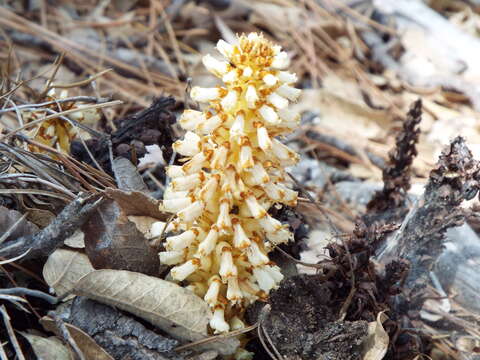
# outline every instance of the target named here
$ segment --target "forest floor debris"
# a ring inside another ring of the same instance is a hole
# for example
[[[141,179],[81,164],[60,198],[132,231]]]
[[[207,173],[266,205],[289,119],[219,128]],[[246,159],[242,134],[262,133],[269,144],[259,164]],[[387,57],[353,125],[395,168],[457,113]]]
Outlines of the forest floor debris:
[[[0,359],[40,357],[118,359],[218,359],[237,352],[237,357],[260,359],[444,359],[473,360],[479,357],[480,319],[478,303],[480,254],[478,208],[480,143],[478,66],[480,10],[476,1],[383,1],[295,0],[182,1],[95,0],[66,3],[4,1],[0,6],[0,257],[0,309],[4,326],[0,330]],[[303,94],[294,107],[302,113],[302,125],[284,141],[302,155],[300,164],[290,170],[300,196],[297,208],[273,209],[271,215],[289,225],[297,242],[279,248],[274,256],[287,278],[266,303],[257,303],[247,310],[248,325],[227,335],[211,336],[207,331],[206,305],[185,289],[162,278],[166,275],[156,256],[164,230],[155,235],[147,231],[154,222],[171,220],[158,206],[168,181],[164,166],[180,163],[170,146],[183,132],[174,122],[182,110],[199,107],[186,95],[192,85],[213,86],[216,81],[201,67],[201,56],[211,50],[219,38],[232,39],[235,33],[262,32],[288,51]]]

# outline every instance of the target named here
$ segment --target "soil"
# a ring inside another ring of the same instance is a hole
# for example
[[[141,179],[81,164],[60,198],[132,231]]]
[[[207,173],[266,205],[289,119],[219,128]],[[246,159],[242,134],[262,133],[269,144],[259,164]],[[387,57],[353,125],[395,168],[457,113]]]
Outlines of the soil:
[[[299,275],[285,280],[279,289],[272,294],[270,300],[271,310],[263,323],[263,327],[277,349],[285,358],[292,359],[356,360],[361,358],[361,344],[367,334],[367,321],[338,321],[338,305],[332,306],[331,300],[331,291],[320,281],[320,277],[315,275]]]

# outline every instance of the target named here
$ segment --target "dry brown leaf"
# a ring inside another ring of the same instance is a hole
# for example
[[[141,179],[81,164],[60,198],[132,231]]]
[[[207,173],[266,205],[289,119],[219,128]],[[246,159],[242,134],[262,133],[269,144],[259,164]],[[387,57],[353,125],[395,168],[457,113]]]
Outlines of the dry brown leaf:
[[[128,271],[112,270],[98,270],[84,276],[76,285],[74,291],[77,295],[81,295],[118,308],[127,311],[144,319],[168,333],[180,339],[193,341],[201,339],[207,332],[207,326],[211,316],[211,312],[207,304],[192,292],[171,282],[142,274]]]
[[[34,352],[38,359],[53,360],[75,360],[75,358],[71,352],[61,341],[61,340],[55,337],[48,337],[48,338],[31,334],[24,333],[20,333],[26,338],[32,347]]]
[[[137,169],[128,159],[122,157],[118,157],[114,159],[112,165],[112,169],[114,173],[117,184],[119,189],[126,191],[132,191],[147,192],[148,189]]]
[[[139,231],[134,223],[128,220],[127,216],[124,212],[122,207],[113,200],[106,200],[99,207],[95,214],[83,225],[82,230],[85,235],[85,251],[93,266],[97,269],[111,269],[135,271],[151,275],[158,275],[160,263],[157,250],[149,245],[147,240],[143,234]],[[122,197],[125,193],[120,191],[114,193]],[[134,197],[128,201],[135,203]]]
[[[161,202],[139,191],[126,191],[108,188],[105,191],[106,195],[111,199],[115,200],[122,210],[125,215],[130,216],[149,216],[161,221],[166,221],[170,215],[160,210],[160,206]]]
[[[368,336],[364,343],[364,347],[362,360],[381,360],[385,355],[388,349],[389,341],[389,337],[382,325],[382,319],[384,320],[386,317],[384,313],[380,312],[377,317],[377,320],[369,323],[368,330]]]
[[[41,228],[45,227],[51,223],[55,218],[56,217],[54,213],[50,211],[42,209],[35,209],[33,208],[28,210],[28,212],[27,219],[32,223],[36,225]]]
[[[58,249],[50,255],[43,268],[43,276],[48,285],[53,288],[58,296],[62,296],[63,295],[72,289],[79,279],[88,273],[94,271],[94,269],[86,255],[72,250],[62,249]]]
[[[84,355],[86,359],[105,360],[115,360],[100,346],[86,333],[82,330],[75,326],[67,323],[65,325],[70,335]],[[53,319],[46,316],[42,318],[41,317],[40,322],[45,330],[50,331],[59,335],[59,331],[56,326]]]

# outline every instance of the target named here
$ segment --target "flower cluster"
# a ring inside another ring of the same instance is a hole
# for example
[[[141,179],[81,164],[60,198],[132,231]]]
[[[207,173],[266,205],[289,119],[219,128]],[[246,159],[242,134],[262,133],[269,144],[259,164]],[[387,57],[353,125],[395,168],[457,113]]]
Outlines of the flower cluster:
[[[168,167],[167,174],[172,179],[165,192],[163,203],[164,209],[177,214],[167,231],[175,230],[178,235],[166,237],[165,250],[159,254],[162,264],[175,265],[170,272],[172,278],[178,281],[187,280],[189,287],[209,304],[213,312],[210,324],[216,333],[229,331],[242,326],[238,316],[246,304],[265,297],[284,278],[278,267],[266,255],[275,245],[287,242],[293,237],[287,226],[270,216],[267,211],[274,203],[296,206],[297,193],[286,186],[284,168],[297,163],[298,155],[275,137],[291,132],[298,124],[299,116],[287,109],[289,102],[297,99],[301,91],[291,86],[296,80],[296,75],[283,70],[290,64],[287,54],[257,33],[240,36],[236,45],[231,45],[222,40],[218,41],[217,48],[227,61],[218,60],[208,54],[203,59],[204,66],[212,73],[223,80],[225,87],[206,88],[194,87],[191,92],[192,100],[209,104],[204,111],[186,110],[179,120],[181,126],[187,131],[183,139],[174,143],[174,150],[181,155],[183,164]]]
[[[71,123],[63,119],[53,118],[42,122],[31,130],[28,134],[33,140],[66,153],[70,153],[70,143],[76,137],[78,129],[75,129]],[[71,113],[65,116],[78,122],[84,122],[90,124],[96,123],[101,117],[98,109],[88,109]],[[48,108],[57,112],[74,109],[81,109],[89,105],[83,104],[79,104],[73,101],[57,103],[50,104]],[[24,113],[23,117],[26,123],[39,119],[51,114],[51,113],[41,108],[40,109]],[[51,89],[43,101],[47,102],[60,100],[69,98],[67,90],[63,90],[58,93],[55,89]],[[42,152],[43,150],[35,146],[31,146],[31,150],[37,152]]]

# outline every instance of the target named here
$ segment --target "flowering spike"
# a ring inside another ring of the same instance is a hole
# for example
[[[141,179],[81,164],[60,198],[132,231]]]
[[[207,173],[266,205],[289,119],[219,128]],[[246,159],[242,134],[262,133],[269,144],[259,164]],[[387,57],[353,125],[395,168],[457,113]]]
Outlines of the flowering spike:
[[[298,123],[298,115],[288,110],[289,102],[297,99],[301,91],[291,86],[297,79],[295,74],[284,71],[289,62],[288,55],[259,34],[241,35],[234,46],[220,39],[216,48],[226,58],[224,62],[208,55],[203,58],[204,67],[225,82],[224,87],[208,88],[194,87],[191,92],[192,100],[207,104],[205,111],[186,110],[180,118],[180,125],[187,131],[184,139],[173,144],[174,150],[184,156],[182,165],[168,166],[167,175],[172,179],[164,195],[164,208],[178,215],[167,230],[178,232],[166,238],[165,251],[160,254],[161,262],[176,266],[171,269],[171,276],[178,281],[187,280],[190,289],[202,296],[212,309],[213,316],[210,325],[215,332],[225,332],[243,322],[235,320],[239,309],[260,298],[264,299],[283,278],[279,268],[270,261],[268,254],[273,245],[289,241],[293,236],[286,226],[268,214],[269,208],[275,203],[295,206],[298,194],[287,187],[284,166],[296,164],[298,155],[274,137],[289,133]]]

